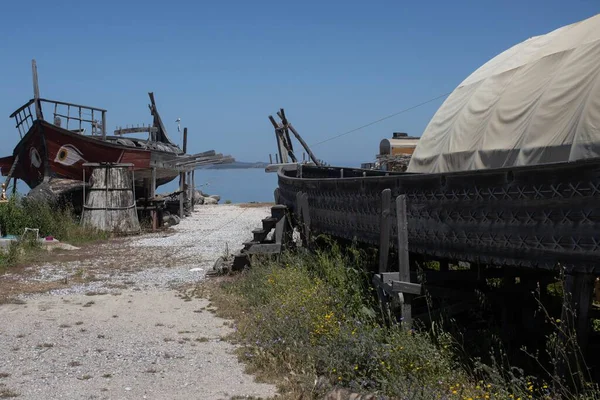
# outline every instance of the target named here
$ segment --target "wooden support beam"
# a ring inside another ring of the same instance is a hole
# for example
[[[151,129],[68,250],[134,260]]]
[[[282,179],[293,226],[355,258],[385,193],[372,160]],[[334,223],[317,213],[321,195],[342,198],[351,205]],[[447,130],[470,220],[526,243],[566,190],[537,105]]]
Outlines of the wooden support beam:
[[[183,153],[187,153],[187,127],[184,128],[183,137]]]
[[[398,231],[398,253],[399,273],[400,281],[410,283],[411,279],[410,274],[410,267],[408,245],[407,217],[406,202],[406,195],[399,195],[396,199],[397,231]],[[405,293],[400,295],[401,310],[402,320],[406,327],[410,327],[412,323],[412,294]]]
[[[192,170],[191,175],[191,192],[192,196],[190,200],[191,202],[191,208],[192,212],[195,211],[194,197],[195,195],[195,170]]]
[[[298,214],[299,221],[302,227],[301,232],[301,236],[304,247],[308,248],[310,244],[310,219],[308,201],[308,195],[302,192],[298,192],[296,198],[296,210]]]
[[[150,191],[149,196],[152,200],[156,195],[156,179],[157,181],[156,169],[154,166],[151,170],[151,174]]]
[[[388,260],[390,240],[390,222],[391,208],[390,210],[391,202],[391,189],[383,189],[381,196],[380,232],[379,253],[379,273],[387,272],[388,266]],[[342,170],[341,169],[343,175],[343,168]]]
[[[38,76],[36,60],[32,60],[32,67],[33,83],[34,95],[35,105],[36,119],[41,120],[43,119],[39,90]]]
[[[566,275],[565,290],[568,294],[565,298],[565,306],[563,307],[561,320],[566,324],[564,330],[572,329],[574,328],[577,335],[577,342],[583,354],[585,354],[588,343],[589,335],[591,327],[589,317],[592,301],[594,286],[594,278],[593,274],[573,273]]]
[[[184,217],[184,192],[185,176],[185,172],[180,172],[180,188],[179,201],[180,205],[179,210],[179,217],[182,218]]]

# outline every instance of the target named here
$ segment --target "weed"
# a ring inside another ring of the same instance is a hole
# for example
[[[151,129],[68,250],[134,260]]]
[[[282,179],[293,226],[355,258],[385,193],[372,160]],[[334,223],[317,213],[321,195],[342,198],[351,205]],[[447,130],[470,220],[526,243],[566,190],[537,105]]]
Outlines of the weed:
[[[81,366],[81,363],[77,361],[72,361],[68,363],[68,366],[71,367],[76,367]]]
[[[42,343],[42,344],[35,345],[37,349],[50,348],[54,347],[55,346],[51,343]]]
[[[208,342],[209,340],[209,338],[205,337],[200,337],[194,340],[197,342]]]
[[[88,374],[86,374],[78,378],[80,380],[88,380],[92,378],[92,376]]]
[[[383,325],[378,316],[374,293],[363,267],[372,262],[368,254],[351,248],[343,252],[333,244],[332,251],[319,251],[314,254],[283,254],[279,260],[254,259],[251,268],[235,278],[222,281],[212,290],[211,298],[221,317],[235,319],[237,329],[230,338],[243,346],[238,351],[239,358],[249,364],[249,372],[257,373],[259,378],[279,383],[283,391],[297,394],[295,398],[322,398],[332,386],[341,386],[356,392],[376,392],[396,398],[426,399],[443,398],[493,398],[533,398],[600,399],[597,388],[591,383],[585,367],[574,368],[565,360],[579,357],[573,331],[567,329],[555,318],[557,334],[549,337],[548,346],[557,368],[566,365],[572,373],[560,377],[549,371],[547,380],[530,376],[512,366],[501,347],[495,346],[489,365],[473,358],[464,361],[455,338],[435,323],[429,330],[407,330],[397,324]],[[325,382],[316,389],[315,376]]]
[[[0,388],[0,399],[13,398],[19,397],[20,396],[18,393],[11,390],[7,388]]]
[[[39,243],[33,235],[24,235],[25,228],[38,228],[40,237],[52,236],[62,241],[77,244],[106,239],[110,236],[107,233],[81,226],[71,208],[62,206],[53,206],[46,202],[29,199],[18,196],[12,196],[8,202],[0,204],[0,225],[3,229],[3,233],[24,236],[18,241],[10,243],[7,253],[0,253],[0,270],[19,264],[23,254],[40,248]]]
[[[96,303],[93,301],[89,301],[82,306],[84,307],[90,307],[94,304]]]
[[[102,377],[105,378],[112,378],[113,375],[109,373],[105,373],[107,374],[103,374]]]

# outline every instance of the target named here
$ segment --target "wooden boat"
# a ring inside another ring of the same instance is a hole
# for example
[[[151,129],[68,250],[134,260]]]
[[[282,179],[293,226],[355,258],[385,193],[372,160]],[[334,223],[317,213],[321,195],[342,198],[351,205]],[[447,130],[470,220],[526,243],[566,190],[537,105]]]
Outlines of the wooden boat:
[[[21,137],[11,156],[0,158],[0,170],[3,176],[22,180],[32,189],[44,182],[62,182],[68,180],[79,185],[84,176],[84,163],[123,163],[132,164],[136,188],[141,192],[150,187],[149,180],[154,178],[156,187],[174,180],[181,172],[189,171],[199,164],[226,162],[233,160],[211,151],[194,155],[186,155],[184,151],[171,141],[163,124],[156,106],[153,93],[149,93],[151,102],[149,106],[153,121],[152,125],[118,129],[111,136],[107,136],[106,123],[106,110],[88,106],[40,98],[37,80],[37,70],[34,59],[33,64],[34,86],[34,98],[11,114]],[[148,139],[127,137],[123,135],[147,133]],[[53,118],[51,122],[44,119],[44,111],[51,110]]]
[[[150,178],[151,168],[156,161],[163,162],[173,160],[183,153],[181,149],[170,141],[160,125],[145,128],[155,135],[156,140],[145,140],[125,138],[121,136],[106,136],[102,125],[89,136],[78,130],[71,130],[61,127],[60,118],[55,112],[55,123],[51,124],[42,118],[33,119],[30,108],[37,100],[31,100],[12,114],[13,118],[23,115],[30,115],[31,124],[15,148],[12,156],[1,158],[0,163],[3,175],[23,180],[30,188],[34,188],[46,179],[57,178],[81,180],[83,175],[83,164],[91,162],[98,163],[132,163],[136,176],[136,180]],[[178,176],[178,172],[170,168],[157,168],[157,186],[166,183]],[[79,110],[92,110],[97,111],[104,115],[105,111],[88,107],[42,99],[38,102],[45,102],[57,105],[61,104]],[[21,130],[29,119],[17,120],[17,128]],[[68,117],[80,121],[79,117]]]

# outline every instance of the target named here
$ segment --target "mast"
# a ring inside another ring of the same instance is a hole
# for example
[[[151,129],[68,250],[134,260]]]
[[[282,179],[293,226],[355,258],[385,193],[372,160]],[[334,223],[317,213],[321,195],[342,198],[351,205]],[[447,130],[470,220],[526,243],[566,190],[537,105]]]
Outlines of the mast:
[[[43,120],[43,117],[41,105],[39,91],[37,68],[36,60],[34,58],[32,61],[33,89],[34,91],[34,97],[36,117],[37,120]]]

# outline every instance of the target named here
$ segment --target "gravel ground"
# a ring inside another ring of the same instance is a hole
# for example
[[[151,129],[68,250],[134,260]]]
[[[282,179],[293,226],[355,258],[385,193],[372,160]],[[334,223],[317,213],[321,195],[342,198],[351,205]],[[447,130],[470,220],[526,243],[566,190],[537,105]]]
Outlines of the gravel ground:
[[[8,304],[0,305],[0,344],[0,399],[14,393],[25,399],[223,399],[237,396],[272,397],[276,392],[274,386],[259,383],[243,372],[244,368],[233,353],[235,347],[221,339],[235,329],[232,322],[215,317],[206,299],[184,297],[178,288],[201,281],[216,259],[229,248],[232,252],[251,237],[251,232],[269,212],[269,207],[243,207],[235,205],[200,206],[195,213],[168,232],[117,240],[51,256],[50,261],[26,268],[16,273],[0,276],[0,289],[16,292]]]

